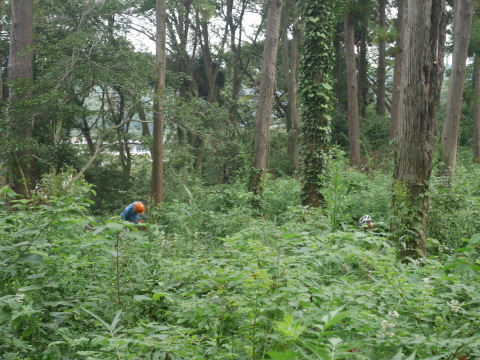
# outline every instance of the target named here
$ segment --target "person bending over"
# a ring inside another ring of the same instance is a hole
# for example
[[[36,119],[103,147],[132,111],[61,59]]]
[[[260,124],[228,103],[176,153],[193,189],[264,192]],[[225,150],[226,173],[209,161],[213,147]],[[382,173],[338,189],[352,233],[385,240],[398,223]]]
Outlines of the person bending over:
[[[125,207],[125,208],[120,215],[121,219],[137,224],[140,220],[140,216],[144,214],[145,212],[145,205],[141,202],[137,201]]]

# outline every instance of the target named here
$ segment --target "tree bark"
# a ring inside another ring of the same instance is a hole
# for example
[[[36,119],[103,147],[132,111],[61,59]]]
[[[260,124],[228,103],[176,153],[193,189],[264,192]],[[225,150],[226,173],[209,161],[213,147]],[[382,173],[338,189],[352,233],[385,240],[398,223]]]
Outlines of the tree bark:
[[[404,246],[398,255],[403,259],[410,257],[416,258],[426,255],[426,228],[428,220],[428,183],[431,174],[434,149],[434,133],[436,112],[440,94],[440,87],[444,69],[438,57],[443,51],[444,44],[441,40],[441,27],[445,25],[445,0],[405,0],[405,16],[403,44],[404,48],[402,53],[404,65],[400,89],[400,105],[399,110],[398,137],[394,177],[395,181],[394,204],[394,212],[398,218],[401,228],[394,229],[397,238],[402,240]]]
[[[270,131],[270,119],[273,107],[273,97],[276,84],[276,63],[279,35],[282,4],[282,0],[269,0],[268,5],[267,30],[266,28],[265,42],[262,60],[259,91],[259,101],[257,111],[254,145],[254,159],[250,177],[249,189],[255,196],[253,202],[254,207],[260,207],[259,198],[263,192],[263,188],[262,184],[265,177],[269,151]]]
[[[12,154],[12,158],[13,162],[11,166],[13,182],[12,189],[18,194],[28,197],[30,193],[35,187],[35,163],[32,156],[33,154],[32,150],[28,148],[28,143],[32,136],[34,117],[30,109],[19,108],[16,102],[30,96],[27,84],[28,81],[33,81],[33,52],[32,48],[33,40],[33,0],[17,0],[12,2],[12,19],[10,43],[10,51],[8,65],[8,79],[12,86],[10,93],[10,99],[12,103],[9,114],[9,121],[14,135],[20,146],[23,150],[18,151]]]
[[[299,160],[299,151],[298,142],[300,126],[300,117],[297,96],[297,74],[299,63],[299,51],[298,47],[299,43],[300,31],[294,19],[293,24],[292,38],[289,44],[288,36],[289,20],[290,10],[296,14],[295,1],[288,0],[284,8],[284,22],[281,31],[282,39],[283,70],[288,96],[286,111],[288,139],[287,148],[287,156],[293,160],[294,169],[297,173],[300,167]],[[290,4],[294,6],[290,9]]]
[[[156,72],[155,91],[153,129],[152,160],[152,179],[151,196],[155,206],[163,201],[163,147],[164,125],[164,99],[165,85],[166,63],[166,23],[167,19],[166,10],[166,0],[156,0]]]
[[[368,81],[368,71],[367,48],[367,27],[366,20],[362,20],[360,24],[360,37],[359,52],[358,83],[359,109],[360,114],[362,118],[366,118],[366,110],[368,106],[368,90],[369,86]]]
[[[358,108],[358,99],[357,80],[355,54],[354,37],[354,21],[350,14],[346,14],[344,23],[346,58],[347,77],[348,111],[349,137],[349,147],[350,165],[354,167],[359,166],[360,162],[360,134]]]
[[[377,114],[384,116],[385,114],[385,78],[386,74],[385,55],[385,50],[386,44],[383,32],[380,37],[378,48],[378,58],[377,81]],[[379,13],[379,26],[382,32],[384,31],[386,26],[386,18],[385,9],[386,5],[385,0],[379,0],[379,5],[378,9]]]
[[[475,97],[474,116],[473,120],[474,124],[473,147],[473,161],[476,163],[480,163],[480,55],[475,55],[474,68],[474,85]]]
[[[461,112],[463,92],[466,69],[466,62],[468,55],[468,50],[470,35],[470,31],[473,15],[474,0],[455,0],[454,29],[452,64],[446,111],[446,115],[443,127],[441,139],[441,157],[443,165],[440,170],[440,174],[448,179],[450,183],[453,182],[454,178],[456,164],[457,146]]]
[[[398,120],[399,100],[400,96],[400,86],[403,68],[403,59],[402,55],[403,47],[403,36],[402,32],[404,27],[403,25],[404,19],[404,4],[406,0],[397,0],[397,24],[396,28],[397,32],[396,46],[395,44],[396,52],[394,62],[394,70],[392,90],[391,122],[390,123],[390,140],[393,140],[396,136],[397,132]]]
[[[3,104],[3,95],[4,97],[3,88],[3,72],[1,68],[0,69],[0,106],[4,105]],[[0,18],[3,18],[4,14],[4,0],[0,0]],[[4,51],[0,52],[0,64],[3,64],[3,52]],[[1,23],[0,25],[0,33],[4,32],[3,31],[3,27]]]

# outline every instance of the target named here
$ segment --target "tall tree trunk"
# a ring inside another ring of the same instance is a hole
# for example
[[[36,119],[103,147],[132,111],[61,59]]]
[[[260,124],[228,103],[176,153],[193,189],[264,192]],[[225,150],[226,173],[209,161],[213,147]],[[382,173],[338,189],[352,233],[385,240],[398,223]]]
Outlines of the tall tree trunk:
[[[317,207],[324,206],[324,197],[321,191],[324,186],[323,179],[331,154],[331,119],[334,106],[334,98],[332,94],[332,76],[334,60],[330,52],[333,46],[333,0],[324,0],[322,1],[305,1],[301,6],[302,18],[306,19],[304,24],[302,54],[300,70],[299,92],[302,101],[301,122],[301,135],[302,145],[301,149],[302,161],[302,203],[307,206]]]
[[[355,167],[360,165],[360,134],[358,108],[358,99],[357,80],[355,54],[354,37],[354,21],[350,14],[346,14],[344,24],[346,60],[347,75],[348,113],[349,135],[349,147],[350,165]]]
[[[0,109],[3,104],[3,95],[4,97],[3,88],[3,72],[0,66]],[[0,18],[3,18],[4,14],[4,0],[0,0]],[[3,49],[0,48],[0,64],[3,64]],[[1,23],[0,24],[0,33],[4,32],[3,31],[3,27]]]
[[[364,118],[366,117],[366,110],[368,106],[368,90],[369,86],[368,81],[368,71],[367,48],[367,27],[366,20],[362,20],[360,27],[360,37],[359,52],[358,83],[359,109],[361,117]]]
[[[297,96],[297,76],[299,56],[299,50],[298,48],[300,32],[296,23],[296,19],[293,20],[293,29],[292,38],[289,45],[288,34],[290,11],[296,14],[295,1],[288,0],[284,8],[284,22],[281,30],[282,38],[283,71],[288,95],[288,101],[286,110],[288,138],[287,149],[287,154],[293,161],[295,171],[298,172],[300,167],[299,160],[299,151],[298,142],[300,126],[300,117]]]
[[[402,36],[404,17],[404,5],[406,0],[397,0],[397,23],[396,28],[397,32],[397,36],[395,48],[394,70],[392,90],[391,122],[390,123],[390,140],[393,140],[396,136],[397,132],[398,120],[399,100],[400,96],[400,84],[402,75],[403,67],[403,58],[402,54],[403,48],[403,34]]]
[[[163,201],[163,145],[164,123],[164,97],[165,85],[166,63],[166,23],[167,19],[166,10],[166,0],[156,0],[156,70],[155,93],[154,108],[153,131],[152,158],[152,179],[151,196],[155,206]]]
[[[385,78],[386,74],[385,55],[385,50],[386,44],[383,32],[380,37],[378,48],[378,58],[377,81],[377,114],[381,115],[385,115]],[[385,15],[386,0],[379,0],[379,5],[378,9],[379,13],[379,26],[381,31],[384,31],[386,26],[386,13]]]
[[[474,118],[473,120],[474,124],[473,147],[473,161],[476,163],[480,163],[480,55],[475,55],[474,68],[474,83],[475,97]]]
[[[249,189],[255,196],[253,202],[254,207],[260,207],[259,197],[263,194],[263,181],[265,176],[268,158],[270,135],[270,119],[273,107],[273,97],[276,84],[276,63],[279,35],[282,4],[282,0],[268,0],[268,11],[266,35],[261,68],[261,73],[259,91],[259,101],[257,111],[254,145],[254,160],[250,177]]]
[[[289,91],[289,104],[291,104],[292,110],[292,120],[294,136],[293,143],[294,170],[299,173],[300,169],[300,148],[299,143],[301,123],[298,95],[298,72],[300,61],[300,56],[299,49],[301,41],[301,31],[296,21],[293,26],[291,45],[291,70],[289,79],[291,91]]]
[[[453,182],[455,173],[458,135],[459,131],[462,101],[463,92],[470,35],[470,31],[473,15],[473,10],[474,0],[455,0],[454,25],[453,23],[454,30],[452,64],[445,119],[441,139],[441,156],[443,165],[440,170],[440,174],[448,178],[450,182]]]
[[[441,27],[445,25],[445,0],[405,0],[405,10],[403,63],[404,65],[400,90],[400,101],[398,131],[398,141],[394,177],[395,181],[394,204],[394,212],[399,219],[400,228],[394,229],[398,239],[402,239],[404,246],[399,254],[401,258],[423,256],[426,252],[426,228],[428,220],[428,183],[431,174],[434,149],[434,128],[437,107],[441,90],[440,86],[444,68],[439,61],[438,55],[443,53],[444,43],[439,41],[441,37]]]
[[[19,147],[24,149],[12,154],[13,163],[11,166],[13,182],[12,189],[19,194],[28,197],[35,186],[35,163],[32,156],[33,152],[29,147],[28,143],[32,136],[34,119],[33,110],[22,108],[16,102],[29,96],[27,81],[33,81],[33,50],[31,49],[33,36],[33,0],[17,0],[12,2],[12,19],[10,43],[10,51],[8,65],[8,81],[13,84],[10,93],[10,100],[13,102],[9,112],[9,121]]]
[[[7,182],[7,180],[6,176],[7,176],[4,162],[0,159],[0,187],[6,186]],[[0,112],[2,111],[3,103],[3,73],[1,67],[0,68]],[[4,4],[3,0],[0,0],[0,18],[3,18],[4,12]],[[0,64],[4,63],[3,62],[2,49],[0,49]],[[1,22],[0,25],[0,33],[2,32],[3,28]]]

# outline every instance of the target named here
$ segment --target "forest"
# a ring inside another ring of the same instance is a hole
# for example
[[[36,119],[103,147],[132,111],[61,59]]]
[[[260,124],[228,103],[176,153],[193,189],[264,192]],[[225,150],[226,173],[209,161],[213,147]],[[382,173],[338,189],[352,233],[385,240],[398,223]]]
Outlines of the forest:
[[[0,360],[155,360],[210,359],[315,360],[319,359],[480,360],[480,0],[0,0]]]

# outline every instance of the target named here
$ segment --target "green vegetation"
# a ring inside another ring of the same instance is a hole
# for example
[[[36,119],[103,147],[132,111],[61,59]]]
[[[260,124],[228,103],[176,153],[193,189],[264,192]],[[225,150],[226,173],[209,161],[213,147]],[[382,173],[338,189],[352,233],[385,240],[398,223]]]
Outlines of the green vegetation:
[[[265,186],[264,212],[258,215],[250,206],[250,194],[239,184],[206,187],[184,180],[176,185],[171,180],[170,189],[177,194],[148,215],[147,231],[140,231],[113,216],[108,219],[89,216],[95,192],[84,180],[70,185],[71,171],[45,177],[42,186],[43,191],[31,200],[16,200],[8,188],[1,189],[0,244],[0,359],[431,359],[480,358],[480,290],[479,235],[480,176],[478,168],[462,166],[455,188],[441,188],[441,182],[434,178],[431,188],[430,254],[424,259],[403,264],[397,260],[397,245],[389,241],[388,225],[393,219],[389,214],[391,178],[378,171],[363,173],[349,169],[340,153],[337,158],[327,177],[331,186],[325,193],[326,211],[301,207],[298,202],[301,187],[297,180],[282,178],[268,180]],[[375,231],[365,232],[356,228],[356,220],[365,213],[371,214],[379,226]]]

